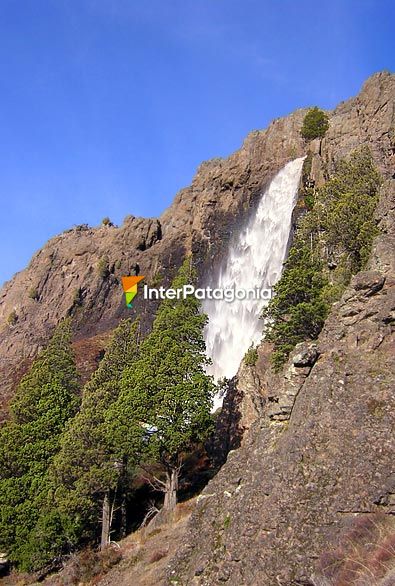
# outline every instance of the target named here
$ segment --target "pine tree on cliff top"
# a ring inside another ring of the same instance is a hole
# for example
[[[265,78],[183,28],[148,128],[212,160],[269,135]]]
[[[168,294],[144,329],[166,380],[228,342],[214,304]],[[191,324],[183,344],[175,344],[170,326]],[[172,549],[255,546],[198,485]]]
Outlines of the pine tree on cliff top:
[[[166,478],[158,484],[165,494],[164,509],[170,512],[176,504],[179,474],[185,452],[195,443],[205,439],[212,426],[211,408],[215,388],[211,377],[206,374],[204,369],[208,362],[205,352],[203,332],[207,319],[200,311],[200,302],[192,295],[185,299],[165,299],[160,306],[150,334],[142,343],[140,357],[131,368],[125,371],[122,382],[122,392],[110,415],[113,422],[114,438],[122,451],[127,452],[130,440],[133,446],[134,427],[130,438],[130,421],[140,417],[140,423],[147,431],[147,458],[162,464]],[[190,260],[186,258],[172,284],[175,289],[194,282],[196,276]]]
[[[101,546],[105,547],[109,543],[113,503],[116,489],[122,491],[125,487],[121,485],[127,475],[127,466],[124,459],[118,460],[111,448],[105,422],[105,414],[113,402],[118,398],[122,371],[136,360],[139,350],[140,330],[138,321],[133,322],[129,319],[122,321],[115,331],[102,361],[90,380],[84,388],[81,409],[70,423],[61,443],[61,450],[55,460],[54,471],[60,487],[57,491],[58,504],[64,515],[68,515],[71,523],[76,527],[84,522],[84,533],[96,532],[101,509],[102,527]]]
[[[11,561],[16,563],[23,569],[29,569],[36,564],[34,548],[30,549],[30,534],[37,521],[50,489],[50,483],[48,477],[48,468],[59,449],[60,438],[67,420],[75,414],[78,404],[79,383],[71,346],[71,328],[69,319],[60,323],[48,345],[39,355],[28,372],[21,381],[10,407],[10,420],[4,424],[0,430],[0,549],[6,551]]]

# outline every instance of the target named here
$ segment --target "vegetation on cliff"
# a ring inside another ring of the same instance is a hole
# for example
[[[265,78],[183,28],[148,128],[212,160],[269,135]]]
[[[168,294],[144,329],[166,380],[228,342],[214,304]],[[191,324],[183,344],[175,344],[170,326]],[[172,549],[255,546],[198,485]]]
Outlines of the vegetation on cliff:
[[[139,469],[148,470],[150,484],[164,495],[164,512],[170,513],[176,505],[180,470],[192,448],[206,439],[212,428],[211,410],[214,388],[213,379],[204,372],[207,364],[203,331],[207,318],[200,311],[200,303],[193,295],[185,299],[165,300],[160,306],[150,335],[140,344],[139,323],[124,319],[115,331],[102,361],[84,388],[81,405],[78,411],[78,379],[71,348],[70,318],[60,324],[47,348],[42,352],[20,384],[11,406],[11,420],[0,429],[0,546],[19,569],[30,571],[39,569],[84,544],[100,542],[102,550],[109,544],[113,520],[116,516],[116,536],[124,536],[126,529],[126,502],[133,492],[133,481]],[[191,259],[186,259],[173,282],[174,289],[190,283],[196,278]]]
[[[164,480],[154,479],[155,486],[165,494],[164,508],[170,512],[176,504],[179,473],[185,456],[193,443],[204,441],[212,427],[211,409],[214,392],[214,385],[211,378],[205,373],[204,368],[209,362],[206,356],[203,329],[208,317],[200,312],[200,303],[193,295],[175,300],[165,299],[159,308],[152,331],[142,344],[139,359],[124,372],[120,397],[110,410],[109,415],[120,456],[126,454],[130,446],[130,421],[136,418],[136,411],[149,436],[144,456],[145,461],[159,463],[163,469]],[[190,260],[186,258],[171,286],[176,289],[195,281],[196,275]]]
[[[49,473],[49,466],[59,450],[61,436],[67,422],[75,413],[78,406],[77,394],[79,389],[78,377],[71,348],[71,329],[69,319],[60,323],[48,345],[41,353],[33,364],[30,371],[23,377],[10,407],[11,418],[0,430],[0,549],[6,551],[11,561],[24,570],[39,566],[45,561],[53,550],[53,545],[57,550],[59,518],[46,509],[48,497],[53,487]]]
[[[272,359],[274,365],[278,370],[283,365],[290,352],[298,342],[316,338],[321,330],[331,304],[339,298],[353,275],[363,268],[368,258],[373,239],[378,232],[374,216],[381,179],[375,167],[370,151],[365,147],[353,152],[349,159],[340,161],[335,172],[325,185],[310,195],[313,199],[312,209],[306,213],[300,222],[281,278],[275,287],[275,295],[263,313],[266,325],[266,339],[274,344]]]
[[[69,521],[64,530],[65,534],[71,528],[66,536],[68,541],[75,544],[83,537],[94,538],[97,533],[97,519],[102,519],[102,545],[109,543],[113,506],[116,492],[123,496],[130,472],[126,461],[118,460],[114,454],[106,416],[108,410],[118,398],[120,391],[120,382],[123,371],[134,363],[139,354],[140,330],[138,321],[123,320],[114,332],[103,359],[89,381],[85,386],[80,410],[70,423],[61,440],[61,449],[55,459],[52,472],[57,486],[55,505]],[[125,504],[121,499],[121,507]]]
[[[322,110],[317,107],[312,107],[307,113],[304,119],[303,124],[301,129],[301,133],[302,137],[306,140],[311,140],[324,137],[329,127],[329,119],[327,114]]]

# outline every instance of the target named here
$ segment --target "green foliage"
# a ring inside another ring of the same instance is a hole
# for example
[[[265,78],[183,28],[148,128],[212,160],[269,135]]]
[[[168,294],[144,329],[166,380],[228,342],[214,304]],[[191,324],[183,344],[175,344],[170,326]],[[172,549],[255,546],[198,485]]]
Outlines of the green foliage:
[[[244,357],[244,363],[248,366],[255,366],[256,363],[258,358],[258,352],[256,347],[252,344],[247,351]]]
[[[167,473],[169,469],[176,470],[193,444],[204,440],[212,428],[211,409],[214,387],[211,377],[205,374],[206,359],[203,330],[207,317],[201,314],[199,301],[192,296],[185,299],[164,301],[161,305],[150,334],[140,347],[139,324],[126,319],[119,325],[98,368],[84,388],[81,406],[77,414],[78,379],[71,351],[71,332],[69,319],[60,324],[47,347],[34,362],[28,374],[22,379],[11,405],[11,420],[0,429],[0,547],[20,569],[30,571],[40,568],[86,540],[96,539],[98,533],[100,510],[106,496],[114,506],[117,493],[125,494],[137,465],[148,460],[162,463]],[[193,281],[196,276],[188,259],[181,268],[173,284],[176,289]],[[75,302],[82,297],[78,291]]]
[[[61,441],[61,448],[54,462],[53,469],[58,487],[56,498],[57,505],[63,516],[68,518],[72,528],[73,537],[68,536],[70,541],[81,539],[82,528],[85,535],[97,531],[97,520],[100,515],[100,507],[105,493],[116,488],[120,481],[121,473],[125,476],[125,472],[112,451],[108,436],[105,417],[108,410],[119,396],[121,375],[124,369],[132,364],[138,355],[140,338],[138,321],[133,322],[128,319],[122,321],[115,331],[102,361],[84,388],[80,412],[71,420]]]
[[[301,186],[299,194],[299,200],[304,201],[305,207],[309,210],[313,209],[315,201],[314,188],[314,183],[312,182],[310,177],[312,168],[312,159],[313,161],[312,153],[309,152],[306,157],[303,164],[302,171]]]
[[[204,441],[212,426],[211,410],[214,387],[211,377],[205,374],[204,368],[208,361],[205,352],[203,329],[207,319],[200,311],[200,303],[193,295],[185,299],[163,301],[159,308],[151,333],[142,343],[140,356],[133,366],[125,371],[122,380],[122,391],[118,401],[110,411],[109,416],[113,423],[113,438],[124,454],[135,441],[136,431],[129,422],[138,420],[143,425],[150,437],[147,448],[150,458],[160,462],[166,467],[178,466],[184,451],[189,449],[193,442]],[[177,288],[192,282],[196,277],[190,259],[186,259],[171,287]]]
[[[304,199],[307,210],[312,210],[314,206],[315,200],[313,192],[312,191],[307,193],[306,192]]]
[[[18,316],[15,310],[12,310],[9,315],[8,314],[7,321],[8,325],[12,326],[16,325],[16,324],[18,320]]]
[[[20,383],[10,407],[10,419],[0,429],[0,549],[6,551],[10,559],[22,569],[29,570],[41,566],[44,561],[39,551],[40,545],[34,535],[41,534],[42,526],[50,524],[50,518],[46,516],[46,504],[52,488],[48,469],[59,448],[60,438],[67,420],[75,413],[78,403],[79,382],[71,348],[71,329],[69,320],[64,320],[57,328],[47,347],[42,351]]]
[[[367,262],[373,239],[379,232],[374,218],[374,213],[378,200],[378,193],[381,182],[381,177],[375,167],[369,149],[361,148],[353,153],[349,160],[341,161],[334,176],[324,186],[320,191],[317,212],[319,227],[325,234],[325,243],[330,253],[337,251],[346,255],[350,261],[350,270],[354,273],[361,269]]]
[[[39,295],[37,290],[35,287],[31,287],[28,293],[28,297],[33,300],[37,300],[39,299]]]
[[[72,303],[73,303],[73,308],[79,307],[82,305],[83,301],[83,291],[81,287],[77,287],[74,291]]]
[[[162,272],[158,271],[153,275],[152,280],[150,284],[153,287],[158,287],[163,281],[164,280],[164,276]]]
[[[328,115],[323,111],[317,107],[312,107],[307,113],[304,118],[302,127],[301,132],[302,137],[307,140],[311,140],[317,138],[323,138],[325,135],[329,127]]]
[[[89,228],[88,224],[79,224],[81,225],[76,225],[74,228],[75,231],[79,232],[84,231],[88,231],[89,229]]]
[[[30,370],[22,379],[17,389],[13,400],[10,406],[10,410],[14,421],[21,424],[35,421],[43,415],[47,416],[49,409],[56,409],[61,420],[66,420],[77,405],[76,395],[79,389],[79,382],[71,346],[71,325],[69,320],[63,320],[56,329],[48,345],[40,354],[34,362]]]
[[[301,182],[303,185],[307,184],[310,178],[312,167],[313,156],[311,152],[310,152],[306,155],[302,168],[302,173]]]
[[[52,560],[56,559],[59,554],[63,552],[68,545],[64,533],[64,524],[61,517],[57,511],[53,509],[47,510],[45,501],[43,503],[44,508],[36,517],[37,521],[31,532],[26,537],[26,541],[18,548],[18,554],[19,566],[23,569],[32,570],[36,570],[41,568]]]
[[[321,293],[327,282],[322,271],[322,263],[303,242],[299,242],[297,238],[290,252],[282,277],[274,289],[275,295],[263,313],[263,317],[268,320],[267,325],[266,339],[274,344],[275,348],[272,359],[275,367],[279,368],[285,361],[289,353],[297,343],[307,339],[314,339],[318,336],[328,312],[328,305],[321,297]]]
[[[102,220],[101,224],[104,226],[113,226],[113,224],[110,219],[109,217],[104,217]]]
[[[109,261],[107,257],[101,257],[98,261],[96,266],[97,272],[100,278],[104,279],[108,277],[110,273],[109,268]]]
[[[263,313],[266,323],[266,339],[274,344],[272,360],[276,370],[281,367],[296,344],[304,340],[316,338],[321,330],[331,304],[340,298],[352,275],[362,269],[368,258],[374,236],[378,233],[374,217],[374,211],[377,204],[381,177],[375,168],[369,149],[363,148],[354,152],[348,160],[341,161],[333,177],[320,189],[315,193],[313,209],[304,216],[300,223],[287,259],[282,277],[275,287],[275,295]],[[335,269],[329,273],[326,264],[335,260]]]

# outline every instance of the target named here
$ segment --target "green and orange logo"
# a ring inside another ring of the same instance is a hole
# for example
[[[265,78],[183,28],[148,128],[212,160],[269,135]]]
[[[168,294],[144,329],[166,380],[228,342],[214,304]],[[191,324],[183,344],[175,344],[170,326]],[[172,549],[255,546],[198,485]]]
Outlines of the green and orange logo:
[[[127,308],[132,308],[132,302],[138,291],[138,283],[144,279],[144,276],[123,276],[122,279],[122,284],[125,295]]]

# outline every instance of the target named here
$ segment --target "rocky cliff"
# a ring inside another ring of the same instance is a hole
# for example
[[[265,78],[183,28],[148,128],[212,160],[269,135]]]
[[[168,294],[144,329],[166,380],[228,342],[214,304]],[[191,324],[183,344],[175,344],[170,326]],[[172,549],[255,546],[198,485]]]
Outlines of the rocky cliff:
[[[297,347],[282,375],[273,373],[268,365],[268,347],[261,346],[256,368],[242,367],[234,393],[235,414],[230,400],[228,428],[246,430],[241,448],[230,453],[227,462],[202,493],[189,525],[189,537],[169,569],[168,580],[175,584],[235,584],[240,585],[309,584],[317,571],[316,561],[353,516],[393,512],[395,488],[392,470],[394,407],[393,333],[395,261],[394,257],[395,171],[395,76],[383,72],[370,78],[356,98],[349,100],[330,113],[330,127],[325,139],[308,145],[313,152],[311,181],[320,186],[341,157],[363,143],[369,145],[385,181],[377,214],[383,233],[376,241],[368,270],[356,276],[340,302],[336,304],[316,345]],[[109,225],[94,229],[80,225],[51,240],[34,256],[28,268],[6,283],[0,294],[0,395],[4,405],[15,383],[61,317],[72,314],[78,362],[85,374],[92,369],[113,326],[127,313],[120,284],[120,275],[140,272],[148,283],[169,282],[186,251],[194,251],[201,276],[222,257],[233,231],[253,212],[262,189],[286,162],[307,152],[300,133],[304,110],[273,122],[267,130],[250,133],[240,150],[226,160],[212,160],[200,166],[191,186],[180,191],[171,207],[158,219],[127,218],[121,228]],[[148,330],[155,307],[137,298],[134,311],[142,316],[143,323]]]
[[[267,130],[255,132],[248,136],[240,150],[227,159],[217,159],[201,164],[190,187],[181,190],[168,210],[158,219],[145,219],[128,216],[120,228],[108,224],[95,229],[84,225],[75,227],[52,239],[34,255],[28,267],[6,283],[0,292],[0,412],[18,379],[46,340],[59,319],[67,315],[73,315],[77,359],[83,375],[91,371],[103,347],[107,335],[121,318],[131,314],[125,306],[120,279],[121,275],[140,273],[148,284],[169,283],[186,251],[193,250],[203,275],[226,249],[231,233],[254,208],[262,189],[287,161],[303,153],[304,146],[299,133],[304,113],[299,110],[288,117],[274,121]],[[132,315],[141,315],[143,328],[149,328],[156,308],[154,303],[145,304],[141,298],[137,296]]]
[[[361,560],[369,568],[364,575],[356,560],[353,574],[336,578],[336,569],[356,554],[363,531],[354,529],[350,551],[341,553],[340,545],[356,521],[378,525],[395,513],[395,471],[393,466],[395,410],[394,381],[395,377],[394,334],[395,300],[395,76],[381,74],[369,79],[358,97],[339,106],[331,115],[329,131],[324,140],[315,144],[311,179],[321,184],[336,161],[360,144],[369,144],[384,178],[376,219],[383,233],[375,241],[368,269],[356,275],[340,302],[336,303],[316,344],[302,344],[295,348],[282,374],[273,373],[268,362],[270,346],[263,344],[255,367],[242,366],[226,408],[236,410],[239,432],[245,430],[241,448],[231,451],[224,466],[202,493],[191,519],[186,544],[173,562],[168,573],[169,584],[212,585],[220,584],[270,586],[276,585],[395,584],[395,575],[391,569],[395,556],[387,555],[387,569],[379,571],[375,554],[367,548]],[[390,522],[393,537],[395,533],[394,523]]]

